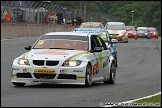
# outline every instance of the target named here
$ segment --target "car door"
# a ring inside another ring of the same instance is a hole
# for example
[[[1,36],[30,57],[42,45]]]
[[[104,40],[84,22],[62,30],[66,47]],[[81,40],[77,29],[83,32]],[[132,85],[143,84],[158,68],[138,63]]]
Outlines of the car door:
[[[103,50],[102,50],[102,52],[93,52],[94,56],[95,56],[95,59],[93,60],[93,63],[92,63],[93,65],[92,65],[92,74],[94,78],[93,79],[95,80],[101,80],[101,79],[104,79],[104,77],[103,76],[105,75],[104,69],[105,70],[105,64],[107,65],[106,63],[108,63],[108,58],[109,58],[108,55],[109,55],[109,52],[108,52],[105,42],[102,40],[102,38],[99,37],[99,36],[93,36],[91,37],[91,49],[94,49],[95,47],[102,47]],[[104,64],[104,62],[107,62]]]
[[[108,49],[106,44],[104,40],[100,37],[97,37],[97,39],[100,45],[100,47],[103,47],[103,49],[101,53],[100,54],[102,57],[102,66],[101,70],[102,72],[102,76],[106,76],[106,73],[110,71],[108,70],[109,68],[108,67],[110,54],[110,50]]]

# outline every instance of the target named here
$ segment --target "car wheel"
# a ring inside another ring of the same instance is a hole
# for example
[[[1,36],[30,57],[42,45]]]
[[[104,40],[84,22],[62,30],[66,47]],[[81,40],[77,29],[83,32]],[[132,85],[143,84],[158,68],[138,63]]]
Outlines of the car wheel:
[[[115,66],[118,67],[118,63],[117,60]]]
[[[112,62],[110,72],[110,79],[106,81],[104,81],[104,84],[114,84],[116,79],[116,67],[114,62]]]
[[[22,87],[27,83],[19,83],[13,82],[13,85],[21,87]]]
[[[92,68],[90,64],[88,64],[86,70],[85,81],[85,85],[86,87],[90,87],[92,82]]]

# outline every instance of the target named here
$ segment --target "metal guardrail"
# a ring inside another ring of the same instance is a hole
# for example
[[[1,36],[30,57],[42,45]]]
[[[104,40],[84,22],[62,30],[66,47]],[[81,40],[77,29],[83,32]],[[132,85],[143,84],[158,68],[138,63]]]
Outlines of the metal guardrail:
[[[22,23],[46,24],[54,24],[54,25],[63,23],[63,18],[67,18],[66,19],[68,23],[73,23],[73,18],[76,17],[78,21],[78,25],[84,20],[85,22],[90,21],[102,22],[102,23],[106,24],[106,22],[111,21],[120,21],[120,19],[116,17],[105,14],[93,12],[88,11],[80,9],[77,9],[66,7],[55,5],[56,4],[46,3],[40,2],[40,3],[32,1],[1,1],[1,24],[2,22],[7,23]],[[6,14],[8,11],[8,16],[6,16]],[[52,18],[53,17],[52,21],[50,18]],[[52,15],[49,15],[50,14]]]

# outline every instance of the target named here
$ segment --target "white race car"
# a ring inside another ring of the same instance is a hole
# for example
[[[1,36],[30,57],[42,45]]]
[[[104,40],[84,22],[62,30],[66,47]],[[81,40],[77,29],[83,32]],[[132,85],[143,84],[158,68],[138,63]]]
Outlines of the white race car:
[[[45,34],[38,39],[33,46],[26,46],[25,49],[29,51],[14,59],[12,67],[11,76],[11,81],[14,85],[19,86],[23,86],[27,83],[32,83],[37,82],[46,83],[69,84],[79,84],[84,85],[88,87],[94,82],[98,81],[102,81],[107,84],[115,84],[116,74],[115,59],[110,53],[105,43],[100,36],[90,33],[85,33],[63,32],[51,32],[46,34]]]

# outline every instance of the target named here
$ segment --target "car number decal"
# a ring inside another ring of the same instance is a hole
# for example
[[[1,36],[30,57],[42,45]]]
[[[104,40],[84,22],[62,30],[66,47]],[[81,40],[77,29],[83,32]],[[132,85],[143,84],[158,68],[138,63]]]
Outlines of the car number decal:
[[[38,45],[40,45],[44,44],[44,40],[39,40]]]

